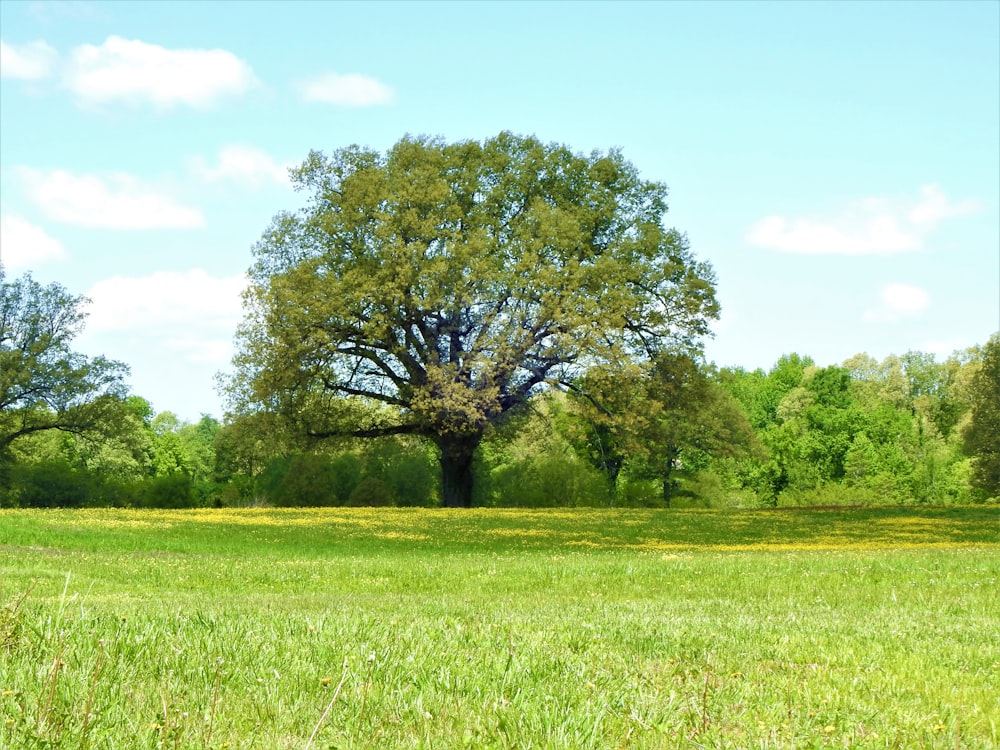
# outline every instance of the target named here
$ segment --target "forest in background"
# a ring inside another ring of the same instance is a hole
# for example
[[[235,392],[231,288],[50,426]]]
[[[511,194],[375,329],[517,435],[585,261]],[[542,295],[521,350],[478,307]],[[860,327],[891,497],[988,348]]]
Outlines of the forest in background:
[[[838,366],[818,367],[807,355],[785,355],[768,371],[721,367],[678,357],[656,388],[638,388],[623,377],[615,382],[631,403],[612,419],[581,399],[557,390],[542,391],[488,434],[474,460],[476,506],[752,507],[959,504],[997,500],[997,488],[990,476],[989,451],[995,451],[996,431],[973,420],[977,398],[986,405],[998,392],[999,336],[984,345],[955,353],[941,363],[928,353],[912,352],[878,361],[861,353]],[[156,413],[144,398],[128,394],[96,429],[80,433],[62,429],[39,430],[10,443],[0,466],[0,507],[385,506],[439,506],[440,474],[435,446],[414,436],[309,441],[275,415],[229,416],[222,422],[206,414],[196,423],[181,422],[171,411]]]

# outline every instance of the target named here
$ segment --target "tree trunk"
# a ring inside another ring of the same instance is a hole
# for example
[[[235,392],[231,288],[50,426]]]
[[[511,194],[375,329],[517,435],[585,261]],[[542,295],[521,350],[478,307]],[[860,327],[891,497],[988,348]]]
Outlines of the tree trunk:
[[[441,452],[439,460],[442,473],[442,503],[444,507],[472,507],[473,479],[472,465],[474,453],[481,439],[479,435],[457,437],[453,436],[439,438],[436,442]]]
[[[679,452],[673,448],[668,448],[663,473],[663,498],[665,507],[670,509],[673,492],[676,484],[673,478],[673,472]]]
[[[608,482],[610,497],[610,502],[612,507],[616,506],[618,496],[617,491],[618,483],[618,479],[623,465],[623,461],[610,462],[606,466],[606,475]]]

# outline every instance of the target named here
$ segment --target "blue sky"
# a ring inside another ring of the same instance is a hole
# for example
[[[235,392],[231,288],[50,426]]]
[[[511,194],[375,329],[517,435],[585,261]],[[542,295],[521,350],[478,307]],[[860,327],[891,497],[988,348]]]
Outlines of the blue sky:
[[[912,350],[948,353],[984,341],[1000,327],[1000,2],[515,2],[375,3],[16,2],[0,1],[0,257],[10,277],[28,271],[93,299],[79,349],[128,362],[134,392],[188,420],[223,411],[212,376],[228,367],[251,248],[277,211],[299,207],[304,199],[289,188],[284,170],[315,149],[329,151],[355,142],[384,150],[406,133],[479,140],[507,129],[584,151],[620,147],[645,177],[670,185],[668,224],[686,232],[695,253],[715,266],[723,315],[705,352],[718,365],[768,368],[784,353],[806,353],[825,366],[864,351],[879,359]]]

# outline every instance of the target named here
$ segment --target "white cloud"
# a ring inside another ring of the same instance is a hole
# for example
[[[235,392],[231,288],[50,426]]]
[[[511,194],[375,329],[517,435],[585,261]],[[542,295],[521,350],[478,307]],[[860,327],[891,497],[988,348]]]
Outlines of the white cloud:
[[[752,225],[745,235],[746,241],[752,245],[798,254],[831,254],[854,255],[891,254],[921,249],[925,235],[934,230],[943,219],[976,213],[981,207],[977,201],[967,199],[953,204],[938,186],[933,184],[921,187],[920,199],[898,200],[871,198],[856,202],[831,221],[804,219],[791,220],[778,216],[768,216]]]
[[[753,225],[747,233],[746,240],[751,244],[793,253],[810,254],[835,254],[858,255],[878,253],[892,253],[920,248],[919,238],[902,232],[893,217],[888,216],[874,217],[864,225],[854,230],[814,223],[807,220],[789,221],[779,216],[769,216]]]
[[[974,214],[981,209],[981,205],[975,200],[967,199],[955,203],[951,203],[938,185],[931,184],[922,187],[921,192],[922,199],[912,209],[909,214],[909,219],[916,224],[923,225],[935,226],[943,219]]]
[[[390,104],[394,97],[394,91],[384,84],[372,78],[359,74],[338,74],[334,72],[326,72],[303,81],[298,86],[304,100],[320,102],[349,107],[363,107]]]
[[[917,316],[930,305],[930,295],[924,290],[915,286],[899,283],[891,283],[883,287],[880,291],[880,303],[878,307],[867,310],[864,314],[864,320],[871,322],[896,322],[905,318]]]
[[[205,220],[198,209],[180,205],[171,197],[147,187],[130,175],[119,173],[104,176],[92,175],[75,175],[63,170],[43,171],[20,166],[14,171],[20,178],[28,196],[51,219],[80,227],[136,230],[167,228],[192,228],[204,226]]]
[[[0,217],[0,260],[7,270],[34,268],[38,264],[66,258],[66,253],[61,243],[47,234],[43,229],[30,223],[18,216],[11,215]]]
[[[156,346],[186,362],[202,365],[224,366],[231,358],[233,351],[232,338],[242,315],[242,293],[247,283],[246,276],[213,277],[200,268],[184,272],[160,271],[144,277],[114,277],[97,282],[87,293],[92,302],[85,334],[109,340],[107,336],[122,337],[137,336],[146,342],[156,342]]]
[[[292,165],[288,163],[280,164],[263,150],[241,145],[231,145],[220,149],[217,166],[210,168],[200,156],[192,160],[191,165],[194,172],[205,181],[212,182],[231,180],[247,187],[258,187],[266,183],[289,184],[287,169]]]
[[[245,276],[214,277],[199,268],[186,272],[159,271],[144,277],[114,277],[97,282],[86,294],[93,302],[87,327],[97,332],[120,330],[159,328],[165,327],[176,331],[179,324],[187,334],[200,330],[224,328],[232,331],[241,318],[242,310],[241,294],[247,283]],[[185,340],[204,340],[203,336],[189,337]]]
[[[233,337],[242,315],[242,292],[249,280],[243,275],[217,276],[200,269],[163,271],[141,276],[114,276],[94,283],[85,293],[90,300],[87,323],[77,342],[81,351],[90,354],[100,354],[128,362],[133,373],[130,380],[137,394],[151,400],[155,408],[175,411],[182,419],[198,420],[200,413],[220,413],[220,403],[212,381],[215,373],[229,366],[234,350]]]
[[[256,79],[250,66],[231,52],[224,50],[170,49],[140,41],[111,36],[101,45],[81,45],[73,50],[63,83],[84,103],[101,104],[116,101],[132,103],[150,103],[161,109],[182,105],[194,107],[208,107],[222,96],[243,93],[255,84]]]
[[[54,73],[58,62],[58,53],[53,47],[42,41],[36,41],[18,45],[13,45],[0,40],[0,77],[27,80],[36,80],[49,77]]]

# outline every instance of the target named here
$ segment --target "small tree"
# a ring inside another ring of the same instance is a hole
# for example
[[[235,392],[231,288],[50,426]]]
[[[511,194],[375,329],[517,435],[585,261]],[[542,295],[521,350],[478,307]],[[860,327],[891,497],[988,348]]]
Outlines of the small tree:
[[[666,186],[640,179],[637,170],[616,151],[585,156],[532,138],[503,133],[482,143],[405,137],[385,155],[353,145],[328,157],[315,151],[291,176],[296,188],[311,193],[309,205],[297,214],[280,213],[256,247],[230,392],[239,412],[278,411],[312,437],[412,434],[432,440],[439,448],[444,505],[465,506],[472,502],[472,458],[487,428],[546,384],[568,384],[585,365],[620,363],[670,345],[693,345],[718,315],[712,270],[692,257],[684,234],[665,228]],[[392,406],[391,412],[360,409],[349,398],[360,398]]]
[[[687,458],[696,453],[717,457],[733,457],[759,449],[746,414],[735,399],[709,376],[702,365],[690,354],[661,352],[648,367],[616,372],[593,370],[583,384],[588,394],[598,394],[598,408],[589,409],[595,424],[608,426],[615,439],[613,452],[630,456],[633,467],[662,480],[662,499],[668,508],[677,486],[676,472]]]
[[[78,435],[92,436],[110,428],[121,415],[125,389],[122,380],[127,371],[125,365],[100,357],[88,358],[72,350],[70,344],[82,328],[86,315],[83,310],[86,298],[72,296],[59,284],[43,286],[28,275],[8,282],[0,265],[0,463],[15,440],[46,430],[57,430]]]

